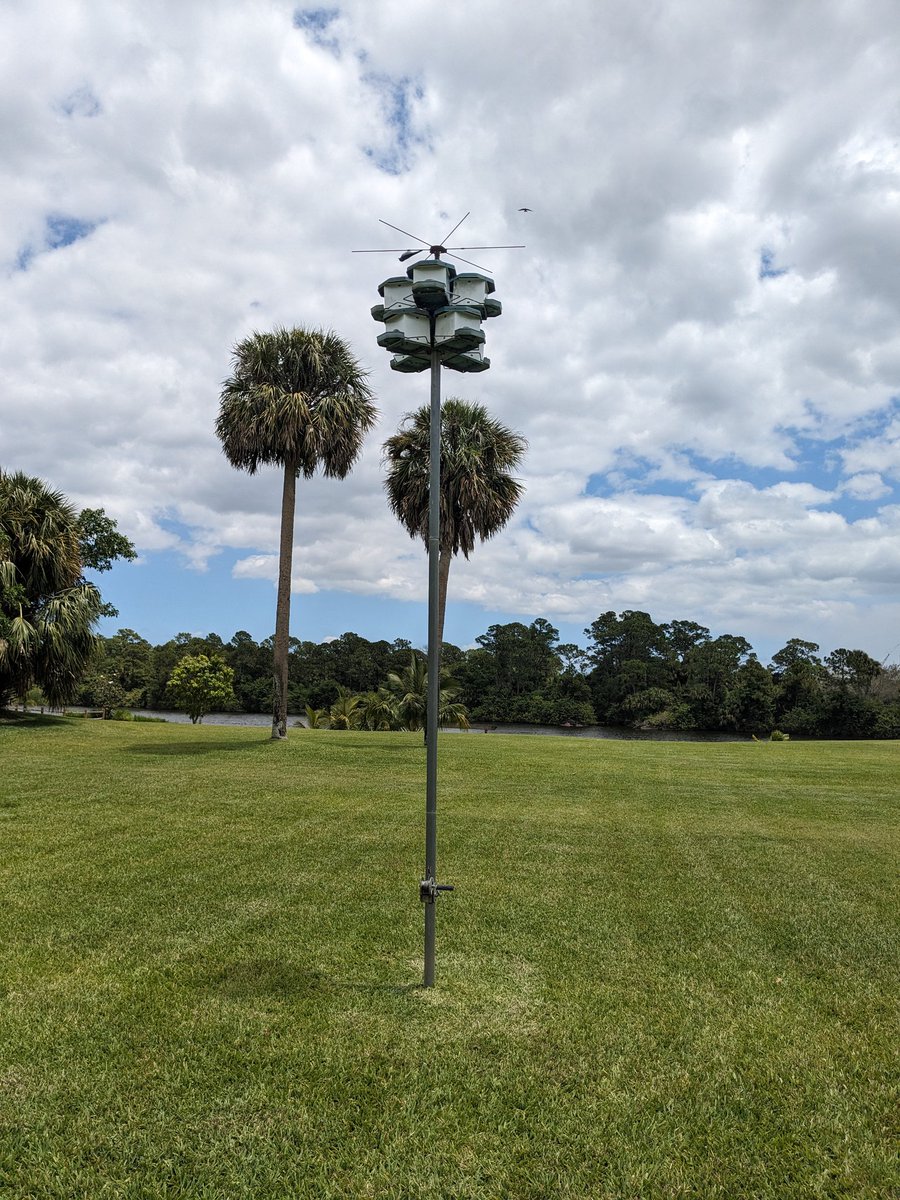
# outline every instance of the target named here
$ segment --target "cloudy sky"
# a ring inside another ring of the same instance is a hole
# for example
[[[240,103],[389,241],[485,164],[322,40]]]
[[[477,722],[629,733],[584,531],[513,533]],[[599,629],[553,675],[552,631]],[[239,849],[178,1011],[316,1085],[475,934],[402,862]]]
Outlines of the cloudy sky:
[[[635,608],[747,636],[764,660],[793,636],[900,657],[900,13],[895,0],[468,0],[302,7],[276,0],[0,0],[0,289],[0,465],[46,478],[81,506],[102,506],[134,540],[141,559],[104,577],[123,624],[158,642],[182,630],[272,632],[280,481],[273,468],[251,477],[227,466],[212,428],[233,344],[251,331],[293,324],[334,327],[368,368],[382,416],[350,478],[299,484],[292,632],[318,640],[347,631],[425,643],[425,553],[392,520],[383,497],[380,447],[407,411],[427,401],[427,377],[393,374],[369,312],[381,281],[399,270],[395,256],[351,255],[353,249],[407,245],[378,220],[439,240],[467,212],[463,244],[525,243],[527,248],[471,255],[493,273],[504,315],[486,326],[492,370],[478,376],[444,372],[444,392],[478,400],[528,439],[524,501],[508,529],[451,571],[447,638],[466,646],[492,622],[547,617],[572,641],[599,612]]]

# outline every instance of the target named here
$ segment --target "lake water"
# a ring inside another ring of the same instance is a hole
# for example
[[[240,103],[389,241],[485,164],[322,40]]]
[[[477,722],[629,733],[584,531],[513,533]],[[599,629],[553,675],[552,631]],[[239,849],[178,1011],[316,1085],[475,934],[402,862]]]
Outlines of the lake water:
[[[712,731],[648,731],[601,726],[588,726],[581,728],[569,728],[531,725],[522,723],[473,723],[469,735],[478,735],[488,733],[630,740],[708,742],[747,741],[746,736]],[[203,717],[204,725],[218,725],[268,728],[271,724],[271,714],[231,713],[210,713]],[[168,711],[133,710],[136,715],[159,718],[175,723],[183,724],[190,723],[186,714]],[[305,725],[305,721],[295,715],[288,715],[288,726]],[[441,732],[460,733],[465,731],[448,729]],[[71,714],[82,710],[69,708]]]

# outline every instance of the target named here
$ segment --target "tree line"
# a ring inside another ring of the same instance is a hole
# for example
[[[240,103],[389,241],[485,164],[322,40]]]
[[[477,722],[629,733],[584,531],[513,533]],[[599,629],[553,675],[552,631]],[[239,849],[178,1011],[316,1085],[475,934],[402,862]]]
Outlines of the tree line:
[[[174,670],[188,656],[206,657],[233,672],[234,705],[246,711],[273,710],[273,737],[285,737],[287,712],[319,711],[349,722],[351,709],[371,727],[379,704],[391,701],[391,677],[420,674],[421,653],[403,640],[371,643],[353,633],[322,645],[288,636],[295,480],[319,470],[341,479],[349,472],[377,415],[364,373],[344,342],[329,332],[296,328],[252,335],[234,348],[231,375],[223,386],[216,431],[230,464],[253,473],[264,464],[283,470],[282,520],[275,635],[259,644],[243,630],[229,640],[181,634],[162,646],[152,646],[131,629],[106,639],[94,636],[96,620],[111,613],[84,569],[103,571],[117,558],[134,558],[134,548],[100,509],[79,512],[41,479],[0,471],[0,707],[37,684],[52,705],[78,698],[102,706],[165,708]],[[603,613],[585,631],[588,645],[563,644],[547,620],[491,626],[468,651],[443,643],[447,695],[474,720],[570,725],[599,723],[647,728],[765,733],[774,729],[807,736],[900,737],[896,668],[884,668],[863,651],[840,648],[822,658],[817,644],[794,637],[764,667],[746,639],[682,620],[658,624],[646,612]],[[512,473],[525,451],[525,440],[496,421],[479,405],[450,398],[441,408],[441,477],[440,608],[443,615],[450,561],[501,529],[513,512],[523,489]],[[427,405],[409,415],[384,447],[389,505],[412,537],[426,539],[428,506],[429,412]]]
[[[774,730],[807,737],[891,738],[900,736],[900,666],[882,666],[862,650],[839,648],[823,656],[817,643],[793,637],[763,666],[745,637],[729,634],[715,636],[698,622],[679,620],[657,623],[645,611],[604,612],[585,629],[586,644],[560,643],[558,630],[546,619],[491,625],[469,650],[444,642],[442,690],[458,712],[475,722],[520,722],[560,726],[608,725],[646,729],[723,731],[767,736]],[[417,728],[421,725],[377,715],[379,703],[405,694],[414,710],[417,691],[424,697],[425,654],[405,639],[371,641],[351,632],[324,643],[289,638],[287,703],[290,714],[319,714],[312,722],[373,728]],[[104,701],[158,711],[171,706],[166,687],[178,663],[187,656],[218,658],[233,671],[234,710],[258,713],[271,709],[273,638],[258,641],[242,630],[226,641],[216,633],[201,637],[183,633],[156,647],[132,630],[120,629],[114,636],[100,639],[100,650],[81,688],[80,699],[91,706]]]
[[[291,685],[290,588],[296,479],[322,470],[327,477],[344,478],[350,470],[377,415],[365,373],[346,344],[330,331],[295,328],[251,335],[233,347],[232,372],[222,387],[216,431],[230,465],[253,474],[265,464],[282,468],[283,478],[275,634],[266,647],[271,656],[273,687],[264,686],[273,710],[272,738],[286,737]],[[83,569],[106,570],[116,557],[135,558],[134,548],[100,509],[78,514],[62,495],[37,478],[0,471],[0,707],[36,688],[54,707],[72,700],[86,671],[85,691],[106,711],[120,694],[132,692],[111,674],[102,679],[89,669],[98,617],[112,615]],[[450,562],[459,552],[468,558],[477,540],[493,536],[511,516],[523,487],[510,473],[523,455],[526,441],[491,417],[482,405],[450,398],[441,406],[441,479],[440,608],[442,621]],[[384,444],[387,499],[411,537],[426,538],[430,449],[428,405],[405,417],[398,432]],[[200,692],[229,694],[224,682],[213,683],[221,657],[205,658],[166,685],[194,713],[201,707]],[[409,719],[399,711],[393,717],[401,724]]]
[[[285,739],[290,705],[290,588],[297,476],[311,477],[320,467],[326,476],[344,478],[350,471],[377,416],[366,374],[346,343],[330,331],[280,327],[268,333],[255,333],[238,343],[232,351],[232,372],[223,385],[216,431],[226,457],[233,467],[255,473],[261,465],[280,466],[283,476],[275,632],[271,644],[274,680],[272,738]],[[482,405],[449,397],[441,407],[441,531],[439,551],[439,603],[441,631],[451,559],[461,552],[468,558],[477,540],[491,537],[510,519],[523,489],[511,474],[525,452],[526,440],[491,417]],[[387,474],[385,484],[391,508],[410,535],[427,541],[429,501],[430,409],[427,405],[406,416],[399,431],[383,445]]]

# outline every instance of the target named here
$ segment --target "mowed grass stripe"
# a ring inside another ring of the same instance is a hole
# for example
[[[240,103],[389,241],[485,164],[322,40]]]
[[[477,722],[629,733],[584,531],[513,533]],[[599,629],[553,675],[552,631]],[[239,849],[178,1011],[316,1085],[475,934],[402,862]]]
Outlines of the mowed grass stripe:
[[[897,744],[887,743],[688,744],[462,735],[440,738],[439,875],[458,889],[438,910],[438,988],[420,990],[422,911],[415,898],[422,857],[425,762],[421,735],[293,732],[286,745],[272,745],[261,730],[68,721],[0,726],[0,1191],[13,1197],[677,1197],[892,1197],[896,1188]]]

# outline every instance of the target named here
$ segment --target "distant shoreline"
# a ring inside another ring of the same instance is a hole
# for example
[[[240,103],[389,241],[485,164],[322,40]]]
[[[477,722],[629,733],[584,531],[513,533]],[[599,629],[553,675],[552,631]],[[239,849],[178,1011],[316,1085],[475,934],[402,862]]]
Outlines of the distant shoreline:
[[[532,725],[525,723],[473,722],[468,732],[472,734],[492,733],[501,734],[519,734],[535,736],[552,736],[606,740],[715,742],[743,742],[750,739],[747,735],[718,731],[674,730],[645,730],[597,725],[574,727]],[[229,712],[205,714],[202,724],[208,725],[265,728],[271,724],[271,714],[261,713]],[[190,724],[186,714],[168,710],[129,709],[133,715],[167,721],[176,724]],[[86,712],[95,712],[96,708],[83,706],[68,706],[65,712],[47,709],[29,708],[28,712],[37,715],[64,716],[80,716]],[[289,728],[307,727],[305,719],[296,714],[289,714]],[[441,732],[456,734],[467,732],[449,728]]]

